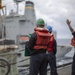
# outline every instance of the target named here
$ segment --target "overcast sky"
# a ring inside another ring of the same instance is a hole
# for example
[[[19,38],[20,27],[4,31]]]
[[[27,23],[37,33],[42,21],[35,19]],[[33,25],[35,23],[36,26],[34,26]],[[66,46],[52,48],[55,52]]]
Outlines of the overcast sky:
[[[75,29],[75,0],[29,0],[33,2],[34,2],[35,8],[36,18],[38,19],[39,18],[43,18],[47,24],[52,26],[53,28],[53,30],[57,31],[57,38],[71,38],[72,37],[71,32],[70,32],[68,27],[66,23],[66,20],[67,18],[71,20],[71,24],[74,29]],[[7,5],[8,13],[11,9],[15,9],[13,10],[16,11],[16,4],[12,2],[14,1],[12,0],[5,0],[7,1],[3,0],[3,4],[6,4]],[[26,3],[23,2],[19,4],[19,14],[24,14],[24,4]]]

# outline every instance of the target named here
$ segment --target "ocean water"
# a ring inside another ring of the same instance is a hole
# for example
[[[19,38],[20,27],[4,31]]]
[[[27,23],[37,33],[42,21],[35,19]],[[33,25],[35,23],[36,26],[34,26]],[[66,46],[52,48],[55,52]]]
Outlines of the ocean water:
[[[57,45],[70,45],[71,41],[71,39],[57,39]],[[73,57],[75,51],[74,46],[71,51],[64,56],[70,57]]]
[[[70,45],[71,39],[56,39],[58,45]]]

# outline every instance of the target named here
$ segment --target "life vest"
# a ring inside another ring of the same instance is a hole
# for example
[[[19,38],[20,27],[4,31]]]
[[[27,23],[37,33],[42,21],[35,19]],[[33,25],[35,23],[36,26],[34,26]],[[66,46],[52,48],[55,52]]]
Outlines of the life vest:
[[[33,49],[38,50],[43,49],[47,49],[48,47],[49,40],[51,35],[50,34],[47,29],[43,28],[36,28],[34,29],[37,36],[36,41],[36,42]]]
[[[48,52],[52,52],[53,50],[53,45],[54,39],[54,35],[52,34],[50,38],[48,50]]]
[[[75,46],[75,40],[74,36],[71,40],[71,45],[74,46]]]

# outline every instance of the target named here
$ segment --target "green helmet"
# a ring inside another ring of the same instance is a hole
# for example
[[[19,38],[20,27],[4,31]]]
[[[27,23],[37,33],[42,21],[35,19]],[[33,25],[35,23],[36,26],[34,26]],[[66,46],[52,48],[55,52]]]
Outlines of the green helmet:
[[[44,20],[40,18],[40,19],[37,20],[36,24],[39,25],[45,25],[45,24]]]

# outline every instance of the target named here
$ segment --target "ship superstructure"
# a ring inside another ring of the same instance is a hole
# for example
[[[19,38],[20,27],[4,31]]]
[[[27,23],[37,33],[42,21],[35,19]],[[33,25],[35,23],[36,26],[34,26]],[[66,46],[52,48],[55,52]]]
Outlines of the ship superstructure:
[[[6,17],[5,22],[6,26],[5,24],[6,36],[7,38],[11,38],[11,39],[15,40],[16,43],[19,43],[19,40],[21,36],[23,36],[33,33],[34,29],[35,25],[36,26],[35,22],[36,24],[36,20],[34,8],[34,4],[32,2],[28,1],[27,0],[25,7],[25,14],[23,15],[19,15],[15,13],[10,12],[12,13],[8,14],[10,15]]]

